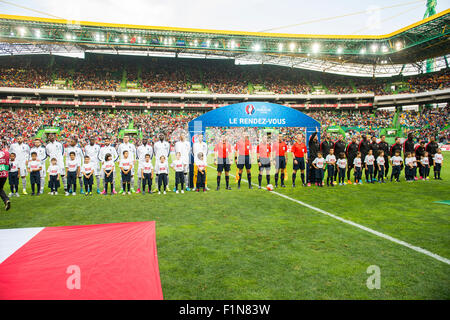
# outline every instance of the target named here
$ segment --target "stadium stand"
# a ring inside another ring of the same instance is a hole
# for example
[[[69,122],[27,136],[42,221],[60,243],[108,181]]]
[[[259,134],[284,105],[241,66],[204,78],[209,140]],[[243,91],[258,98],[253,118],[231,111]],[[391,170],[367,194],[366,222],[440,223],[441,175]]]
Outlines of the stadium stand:
[[[306,70],[294,69],[277,66],[261,65],[237,66],[231,61],[199,61],[195,59],[167,59],[163,58],[145,59],[141,57],[129,57],[125,62],[124,57],[118,57],[95,54],[91,54],[82,60],[51,56],[17,56],[0,58],[0,87],[18,87],[27,88],[58,87],[62,89],[119,91],[131,84],[133,88],[148,92],[177,93],[191,92],[194,84],[211,93],[228,94],[249,94],[262,92],[272,94],[334,94],[373,93],[377,95],[384,95],[398,93],[415,93],[450,88],[450,73],[449,68],[429,74],[405,77],[400,76],[378,79],[345,76]]]

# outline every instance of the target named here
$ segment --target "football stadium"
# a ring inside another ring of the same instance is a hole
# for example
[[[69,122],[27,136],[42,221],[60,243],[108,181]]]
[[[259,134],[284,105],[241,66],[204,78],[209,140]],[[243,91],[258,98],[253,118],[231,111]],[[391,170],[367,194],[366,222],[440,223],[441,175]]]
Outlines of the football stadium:
[[[301,33],[284,33],[283,29],[247,31],[115,23],[107,14],[96,22],[51,16],[35,10],[33,15],[0,14],[0,193],[5,207],[0,208],[0,300],[110,300],[405,300],[450,300],[450,10],[445,2],[425,1],[391,2],[384,9],[419,7],[420,14],[401,28],[380,34]],[[2,0],[3,6],[20,6]]]

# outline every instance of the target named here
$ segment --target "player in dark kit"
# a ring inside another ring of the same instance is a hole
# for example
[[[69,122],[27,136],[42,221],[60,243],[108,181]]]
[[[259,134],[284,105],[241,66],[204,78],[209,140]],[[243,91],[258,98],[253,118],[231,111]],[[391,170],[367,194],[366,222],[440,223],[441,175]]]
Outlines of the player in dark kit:
[[[308,170],[307,174],[308,178],[308,186],[311,186],[311,183],[315,183],[315,173],[316,175],[313,165],[312,167],[312,163],[317,156],[317,154],[319,151],[320,146],[319,145],[318,138],[317,133],[318,135],[318,128],[316,128],[316,132],[313,133],[310,138],[308,144],[309,153],[308,158],[308,162],[307,166]]]
[[[348,184],[352,184],[351,179],[350,181],[351,171],[354,167],[354,160],[356,157],[358,150],[359,146],[356,139],[356,136],[353,136],[351,141],[347,146],[345,153],[348,161],[347,176],[347,182]]]
[[[420,160],[425,154],[425,143],[422,139],[419,144],[415,149],[415,156],[418,161],[417,161],[419,169],[419,173],[420,179],[423,179],[424,175],[424,166]]]
[[[378,144],[379,146],[379,151],[383,151],[384,155],[385,164],[384,171],[385,177],[389,176],[388,175],[389,169],[389,144],[385,141],[386,137],[385,135],[380,136],[381,140]]]
[[[429,163],[432,164],[433,164],[433,159],[435,154],[437,153],[438,145],[436,141],[434,136],[430,136],[430,141],[426,144],[425,149],[426,152],[427,150],[429,157]]]
[[[374,136],[372,137],[372,141],[370,144],[370,150],[372,150],[372,153],[376,160],[379,154],[379,146],[377,142],[377,138]],[[372,182],[376,182],[377,181],[378,173],[378,166],[376,165],[374,165],[374,173],[373,177]]]
[[[366,135],[362,135],[362,139],[359,144],[359,152],[361,152],[361,158],[363,162],[370,149],[370,143]],[[370,182],[368,180],[368,174],[367,170],[363,170],[365,171],[366,182]]]
[[[330,138],[330,134],[327,133],[325,136],[324,140],[320,143],[320,151],[321,151],[324,158],[328,155],[331,148],[333,148],[333,144]]]
[[[232,147],[227,141],[224,135],[221,142],[216,145],[214,150],[215,152],[215,165],[217,165],[217,186],[216,190],[220,189],[221,176],[223,171],[225,171],[226,190],[231,190],[231,187],[229,185],[229,175],[231,163],[228,156],[232,153]]]
[[[406,158],[406,154],[409,153],[415,153],[413,137],[413,134],[409,132],[408,137],[404,142],[403,144],[404,158]]]
[[[281,133],[278,137],[278,142],[275,142],[272,147],[272,152],[274,153],[275,157],[275,166],[276,170],[275,175],[275,187],[279,186],[278,185],[278,180],[280,171],[281,169],[281,185],[284,186],[284,171],[286,168],[286,158],[285,156],[287,151],[287,147],[286,143],[282,141],[282,137]]]
[[[345,153],[346,149],[346,144],[343,139],[343,135],[341,133],[338,137],[338,138],[337,142],[336,140],[332,147],[334,150],[334,154],[337,155],[338,155],[343,152]],[[334,181],[336,181],[337,175],[337,166],[334,171]],[[323,156],[326,157],[326,155]]]
[[[400,142],[400,138],[398,137],[395,138],[395,143],[391,146],[390,151],[390,157],[396,156],[395,155],[397,151],[401,154],[402,148],[402,146]]]

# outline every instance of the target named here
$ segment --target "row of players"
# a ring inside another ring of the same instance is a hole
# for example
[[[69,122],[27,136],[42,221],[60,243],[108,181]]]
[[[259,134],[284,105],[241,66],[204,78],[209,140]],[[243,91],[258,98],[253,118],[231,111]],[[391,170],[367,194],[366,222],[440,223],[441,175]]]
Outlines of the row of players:
[[[49,143],[44,148],[40,139],[36,139],[33,147],[28,151],[19,136],[16,144],[11,145],[10,182],[12,195],[18,196],[19,175],[21,177],[25,194],[26,172],[30,173],[33,194],[37,186],[37,193],[42,193],[45,182],[45,174],[49,172],[49,186],[54,194],[62,176],[66,195],[76,192],[76,183],[78,177],[82,193],[92,194],[93,177],[97,177],[97,192],[106,194],[110,184],[112,193],[116,193],[114,185],[114,163],[120,156],[119,165],[121,177],[121,193],[133,193],[135,157],[139,158],[138,175],[138,193],[145,190],[146,186],[151,188],[151,183],[155,173],[149,165],[154,154],[157,158],[155,169],[159,191],[163,186],[163,193],[168,187],[168,174],[169,168],[167,161],[170,151],[170,146],[164,139],[164,135],[159,135],[160,141],[151,146],[146,138],[138,148],[129,142],[129,137],[125,135],[123,143],[119,145],[118,150],[111,146],[109,139],[105,139],[103,147],[96,144],[94,138],[83,149],[78,146],[75,138],[70,140],[70,144],[65,150],[60,143],[56,141],[54,135],[49,135]],[[379,147],[375,156],[373,148],[369,148],[366,155],[362,154],[365,136],[361,141],[354,157],[348,156],[354,140],[347,147],[347,153],[341,152],[335,156],[335,149],[341,141],[341,137],[335,142],[333,147],[327,148],[329,136],[327,135],[317,151],[317,136],[313,135],[309,143],[310,155],[306,157],[307,151],[302,135],[298,135],[297,140],[291,149],[294,158],[292,180],[295,187],[296,173],[300,170],[303,185],[307,185],[305,181],[305,168],[308,176],[308,185],[314,183],[322,187],[326,170],[328,174],[327,185],[334,185],[339,173],[339,184],[345,184],[345,172],[350,184],[349,171],[354,168],[355,182],[361,184],[363,168],[366,174],[366,182],[384,181],[390,163],[393,168],[391,178],[398,181],[400,172],[405,164],[405,176],[408,181],[416,179],[417,166],[419,166],[420,178],[428,178],[430,166],[434,166],[435,179],[440,179],[440,172],[443,160],[442,153],[437,149],[430,162],[429,154],[425,150],[422,156],[416,159],[417,147],[415,153],[405,151],[405,160],[400,157],[401,149],[394,144],[389,150],[395,154],[387,160],[384,150]],[[171,165],[176,172],[175,177],[176,191],[184,190],[184,183],[195,190],[206,189],[206,159],[208,148],[201,135],[193,146],[194,162],[192,169],[189,161],[190,145],[182,134],[175,146],[176,159]],[[221,173],[225,170],[226,188],[229,189],[230,156],[236,151],[235,161],[238,168],[238,188],[240,188],[243,168],[246,167],[249,186],[251,188],[251,170],[250,152],[252,148],[248,136],[238,141],[233,149],[224,137],[215,147],[215,163],[217,167],[217,189],[220,188]],[[256,148],[259,171],[258,180],[260,189],[265,171],[267,184],[270,184],[270,171],[271,163],[275,165],[275,187],[281,172],[281,186],[284,186],[287,146],[280,136],[277,143],[269,144],[264,136]],[[45,159],[51,156],[51,166],[45,171]],[[103,192],[100,191],[100,177],[103,177]],[[187,180],[187,174],[192,172],[192,182]],[[23,152],[20,159],[16,150]],[[23,160],[27,158],[27,151],[30,156],[29,160]],[[379,145],[385,140],[382,136]]]

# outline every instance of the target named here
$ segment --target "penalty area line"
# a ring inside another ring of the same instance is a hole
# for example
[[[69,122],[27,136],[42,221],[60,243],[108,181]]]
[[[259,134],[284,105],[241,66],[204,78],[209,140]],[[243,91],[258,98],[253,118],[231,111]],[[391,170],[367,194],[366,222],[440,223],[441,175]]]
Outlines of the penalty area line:
[[[444,263],[450,266],[450,260],[417,246],[415,246],[406,242],[390,236],[383,233],[346,219],[340,217],[321,209],[308,204],[304,202],[290,197],[275,191],[271,191],[271,193],[301,205],[315,211],[337,220],[344,223],[360,229],[387,240],[428,256]],[[207,165],[211,168],[217,171],[214,167]],[[234,175],[230,174],[231,177],[237,177]],[[246,180],[242,179],[241,181],[249,182]],[[253,182],[252,185],[259,186]]]

